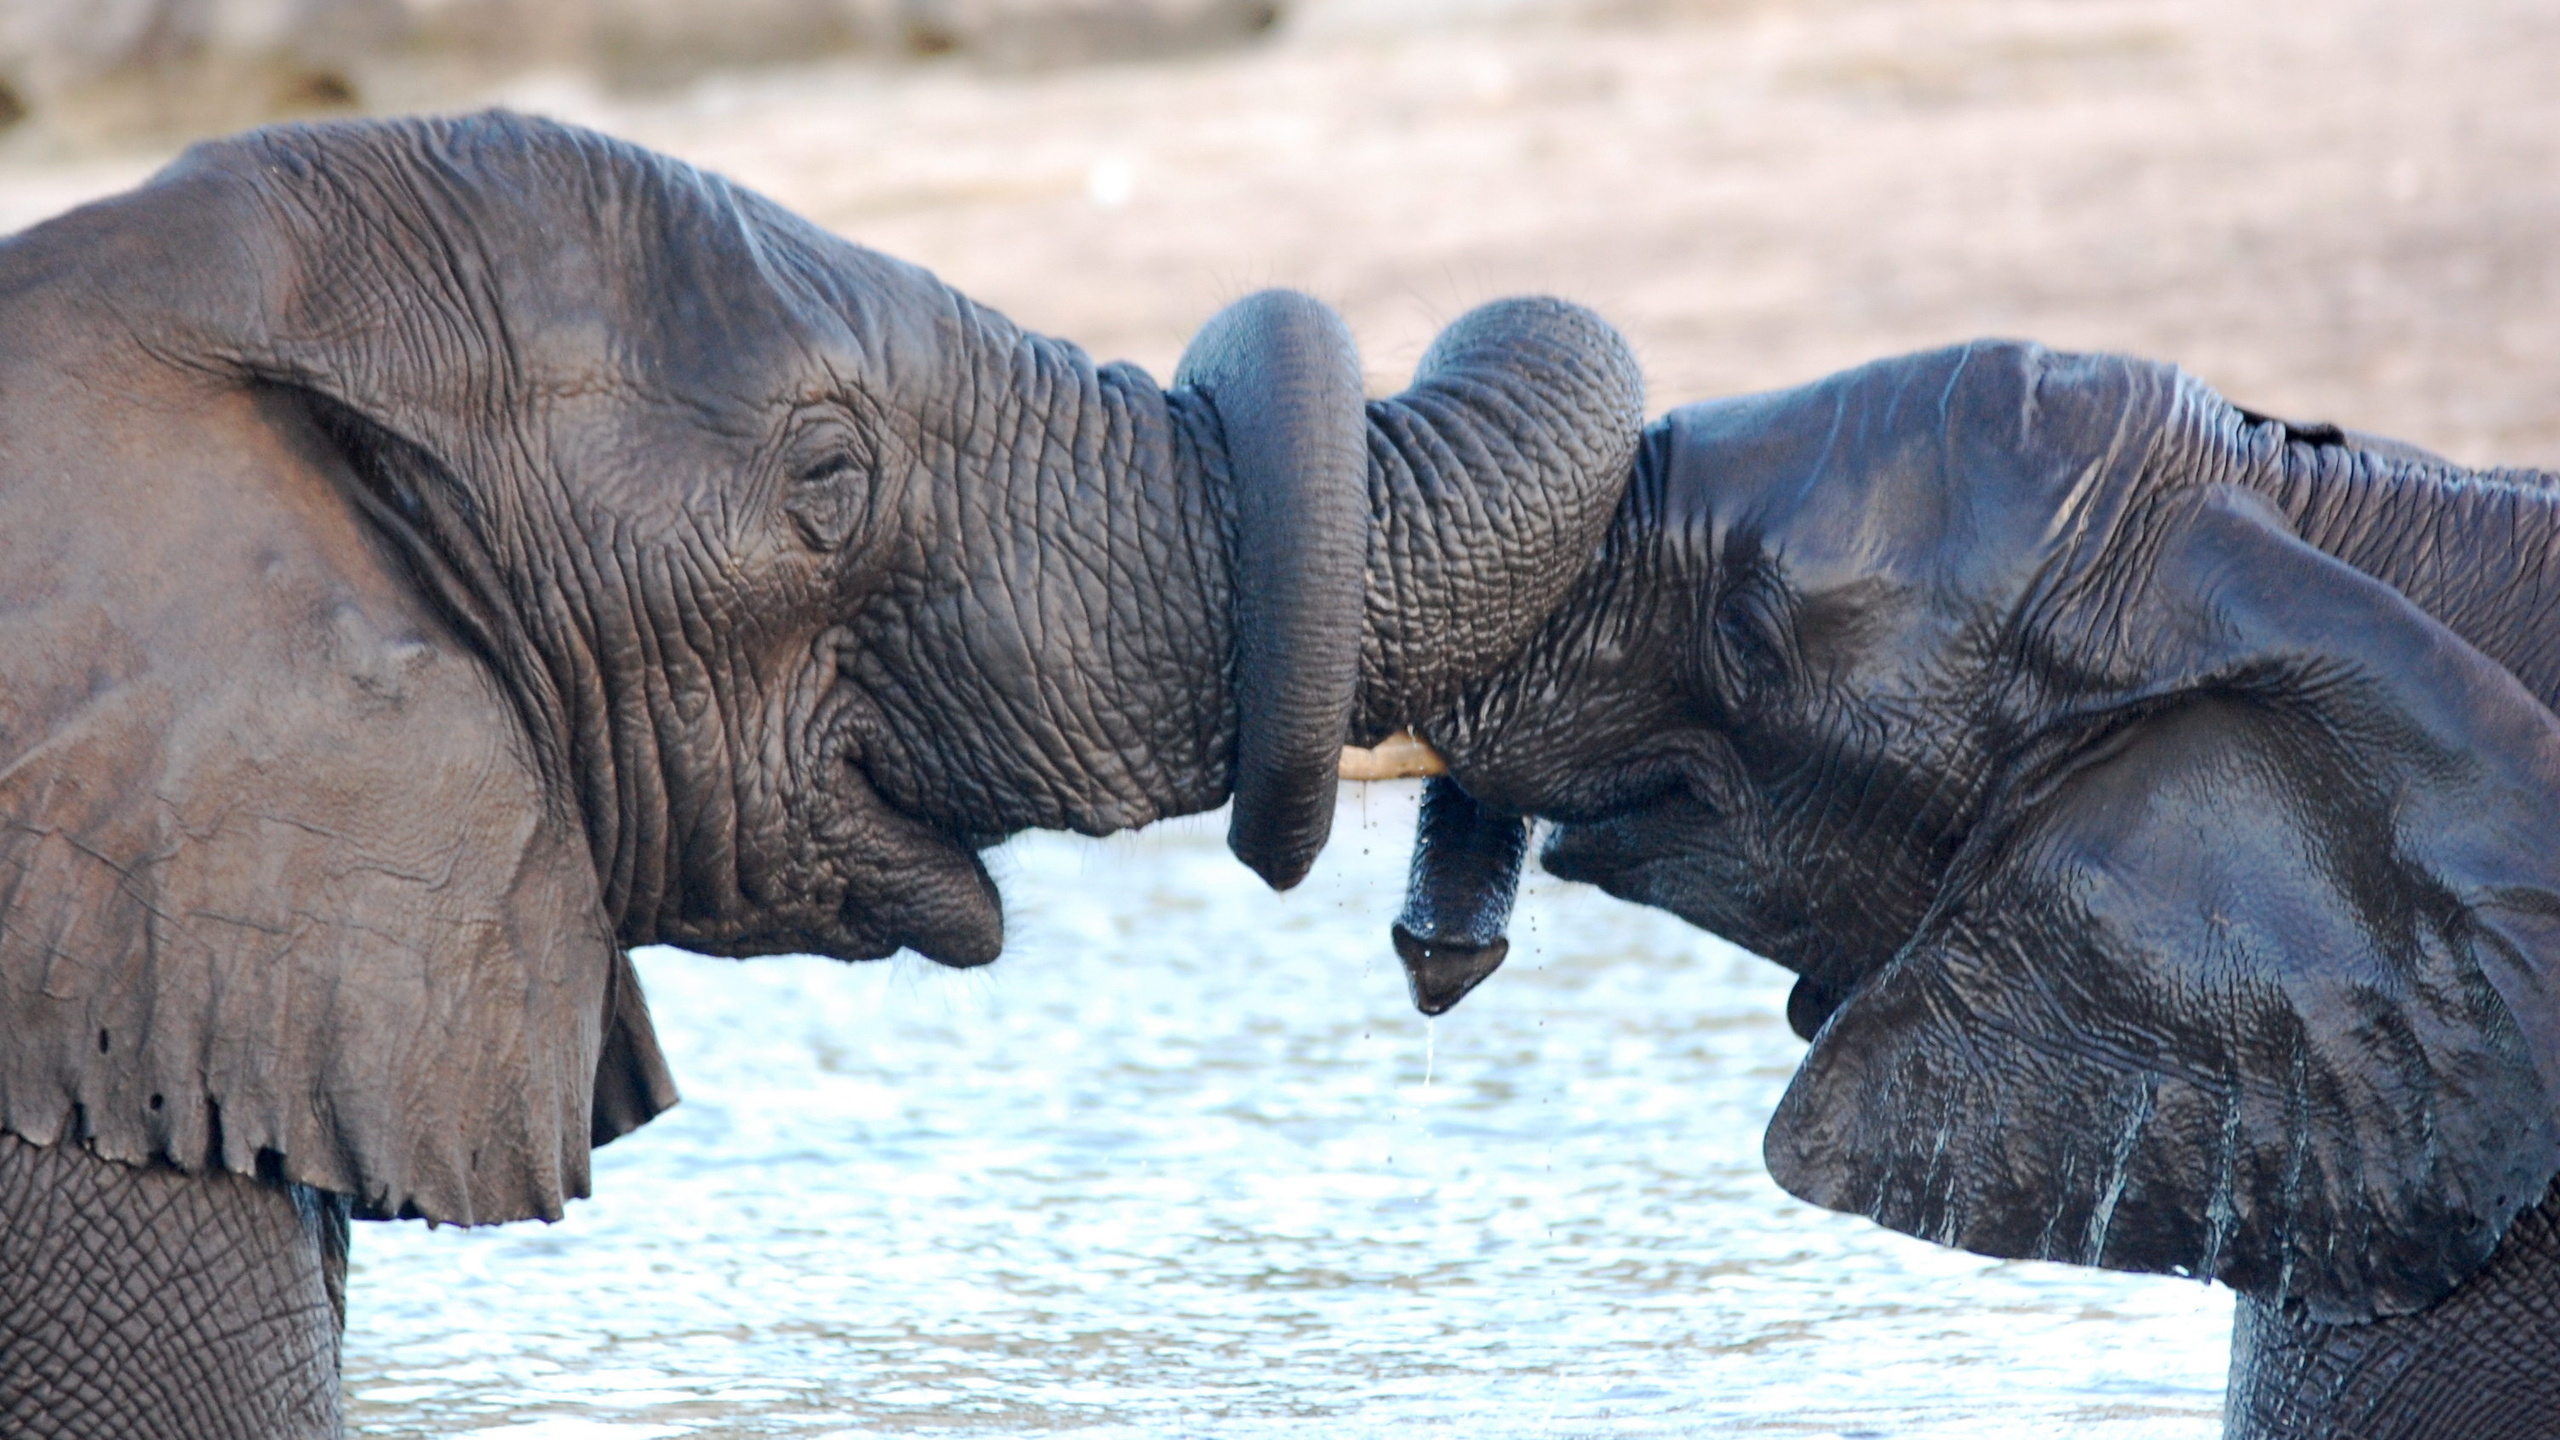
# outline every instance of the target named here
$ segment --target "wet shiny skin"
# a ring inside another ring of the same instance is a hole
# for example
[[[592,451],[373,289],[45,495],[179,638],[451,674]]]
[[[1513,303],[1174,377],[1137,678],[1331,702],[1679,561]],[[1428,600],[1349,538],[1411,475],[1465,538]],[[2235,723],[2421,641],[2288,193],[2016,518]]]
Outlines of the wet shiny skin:
[[[1578,1436],[2211,1437],[2219,1432],[2231,1299],[2188,1282],[1978,1260],[1792,1202],[1762,1174],[1759,1133],[1802,1049],[1783,1022],[1788,975],[1663,916],[1536,876],[1520,901],[1509,964],[1431,1033],[1412,1011],[1385,930],[1399,903],[1416,785],[1348,787],[1334,845],[1299,892],[1272,897],[1223,851],[1221,815],[1107,842],[1032,836],[995,857],[1016,932],[1004,960],[984,971],[645,955],[642,971],[687,1103],[597,1156],[597,1194],[560,1225],[430,1232],[420,1225],[359,1225],[346,1363],[353,1434],[558,1440],[905,1435],[1163,1437],[1466,1435],[1484,1440]]]

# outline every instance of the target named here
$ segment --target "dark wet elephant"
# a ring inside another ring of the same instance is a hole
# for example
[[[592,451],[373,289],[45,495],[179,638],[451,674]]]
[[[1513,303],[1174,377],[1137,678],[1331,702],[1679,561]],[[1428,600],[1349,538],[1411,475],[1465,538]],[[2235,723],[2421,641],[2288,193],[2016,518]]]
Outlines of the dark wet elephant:
[[[1787,1018],[1812,1044],[1765,1141],[1772,1174],[1799,1197],[1975,1252],[2215,1279],[2241,1294],[2228,1426],[2236,1436],[2546,1437],[2560,1432],[2560,1120],[2560,623],[2560,494],[2535,473],[2466,471],[2401,444],[2250,415],[2168,366],[1989,343],[1879,363],[1796,390],[1687,407],[1651,427],[1602,555],[1526,650],[1452,700],[1364,706],[1371,733],[1410,722],[1445,755],[1450,775],[1431,784],[1400,946],[1425,1007],[1446,1007],[1494,963],[1529,814],[1553,819],[1546,867],[1717,931],[1799,974]]]
[[[1635,367],[1607,326],[1553,301],[1489,306],[1454,328],[1401,429],[1372,423],[1348,338],[1323,306],[1280,292],[1240,300],[1202,332],[1172,389],[1013,326],[911,267],[849,245],[720,180],[595,135],[500,114],[458,121],[282,129],[197,149],[147,186],[0,242],[0,1288],[0,1431],[41,1437],[280,1437],[338,1429],[337,1337],[349,1216],[483,1223],[553,1215],[587,1188],[589,1152],[673,1102],[626,946],[989,962],[1001,947],[1000,908],[978,850],[1026,826],[1103,833],[1234,800],[1233,847],[1273,884],[1294,884],[1324,840],[1370,612],[1363,571],[1382,503],[1398,528],[1505,558],[1554,600],[1611,509],[1641,416]]]

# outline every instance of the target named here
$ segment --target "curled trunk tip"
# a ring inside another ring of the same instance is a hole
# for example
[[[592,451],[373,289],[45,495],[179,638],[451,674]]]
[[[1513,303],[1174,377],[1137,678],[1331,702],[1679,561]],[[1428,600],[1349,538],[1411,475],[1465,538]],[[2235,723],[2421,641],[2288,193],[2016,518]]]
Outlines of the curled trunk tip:
[[[1187,349],[1174,380],[1208,398],[1223,431],[1235,522],[1236,687],[1238,720],[1229,849],[1275,888],[1286,889],[1301,881],[1329,835],[1338,762],[1358,685],[1368,502],[1361,375],[1356,349],[1340,317],[1320,302],[1297,292],[1272,290],[1245,297],[1209,320]]]
[[[1357,743],[1432,718],[1515,655],[1590,564],[1630,475],[1643,420],[1643,378],[1631,349],[1614,328],[1586,308],[1546,297],[1490,303],[1463,316],[1434,340],[1405,393],[1369,404],[1371,542]]]

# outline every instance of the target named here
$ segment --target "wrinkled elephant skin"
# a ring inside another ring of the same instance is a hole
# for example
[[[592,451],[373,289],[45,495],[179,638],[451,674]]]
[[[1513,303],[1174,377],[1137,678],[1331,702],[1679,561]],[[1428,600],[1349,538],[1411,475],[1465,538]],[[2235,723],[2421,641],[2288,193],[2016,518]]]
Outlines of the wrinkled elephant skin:
[[[1025,827],[1103,834],[1235,800],[1235,850],[1278,885],[1294,882],[1324,842],[1336,753],[1361,730],[1361,690],[1384,653],[1373,578],[1411,536],[1481,547],[1487,520],[1586,549],[1623,483],[1642,403],[1624,343],[1589,314],[1551,301],[1506,302],[1460,320],[1408,397],[1366,402],[1342,323],[1304,295],[1256,294],[1209,322],[1174,388],[1015,327],[915,268],[847,243],[718,178],[588,132],[501,115],[271,130],[197,148],[146,186],[0,241],[0,1130],[0,1392],[13,1436],[205,1437],[328,1434],[337,1429],[334,1326],[312,1302],[344,1263],[347,1217],[477,1224],[556,1215],[588,1186],[589,1152],[674,1102],[628,947],[988,963],[1002,948],[1002,909],[978,852]],[[1569,576],[1579,557],[1528,544],[1515,563]],[[174,1299],[137,1310],[122,1277],[148,1275]]]
[[[1788,1018],[1811,1045],[1765,1141],[1772,1175],[1799,1197],[1973,1252],[2216,1279],[2242,1295],[2229,1424],[2235,1436],[2548,1436],[2560,1422],[2560,1203],[2548,1200],[2560,1156],[2560,636],[2544,602],[2560,585],[2560,491],[2537,473],[2466,471],[2403,444],[2248,414],[2169,366],[1987,343],[1877,363],[1799,389],[1681,408],[1652,426],[1600,555],[1526,648],[1452,697],[1368,698],[1378,724],[1412,723],[1484,815],[1552,818],[1546,867],[1683,916],[1797,972]],[[1501,826],[1425,825],[1415,862],[1415,905],[1490,943],[1512,882]]]

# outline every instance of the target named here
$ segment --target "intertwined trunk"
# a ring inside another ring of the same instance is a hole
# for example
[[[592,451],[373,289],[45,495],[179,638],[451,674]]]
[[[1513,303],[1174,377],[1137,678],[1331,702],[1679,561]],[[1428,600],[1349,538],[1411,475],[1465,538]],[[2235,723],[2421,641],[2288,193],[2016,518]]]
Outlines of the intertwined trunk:
[[[993,467],[957,472],[933,584],[891,632],[912,649],[893,670],[928,688],[899,693],[891,737],[874,781],[910,812],[1002,833],[1032,825],[1100,833],[1216,805],[1233,789],[1240,812],[1251,804],[1255,717],[1277,713],[1312,740],[1322,810],[1329,815],[1333,753],[1443,710],[1464,686],[1510,659],[1590,562],[1628,476],[1641,410],[1640,377],[1621,339],[1589,312],[1553,301],[1506,301],[1465,316],[1436,342],[1406,393],[1363,404],[1346,382],[1357,366],[1311,301],[1256,297],[1208,328],[1174,389],[1159,395],[1134,367],[1093,368],[1074,348],[994,326],[977,348],[1006,383],[983,387],[995,412],[979,428],[1020,437]],[[1279,450],[1336,444],[1331,425],[1351,441],[1348,495],[1314,494],[1265,477]],[[924,662],[967,652],[967,668]],[[1321,510],[1348,500],[1348,525]]]
[[[1593,313],[1549,299],[1491,304],[1463,317],[1435,339],[1407,392],[1369,406],[1370,490],[1373,527],[1356,735],[1362,744],[1445,711],[1469,685],[1494,673],[1516,654],[1592,564],[1631,475],[1644,406],[1641,373],[1623,340]]]

